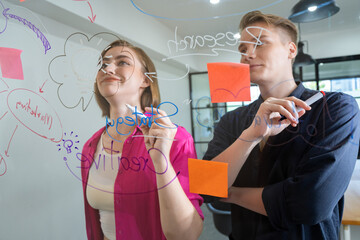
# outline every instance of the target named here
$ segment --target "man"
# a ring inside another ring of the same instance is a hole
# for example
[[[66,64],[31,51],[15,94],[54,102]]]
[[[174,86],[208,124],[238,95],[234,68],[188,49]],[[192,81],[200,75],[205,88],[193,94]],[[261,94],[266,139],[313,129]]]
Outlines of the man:
[[[242,240],[257,239],[338,239],[344,203],[344,193],[350,180],[354,167],[358,150],[360,113],[357,104],[351,96],[341,93],[329,93],[309,107],[304,101],[318,92],[315,92],[295,83],[292,72],[292,64],[296,54],[297,29],[289,20],[276,16],[255,11],[245,15],[240,24],[241,38],[239,49],[242,55],[241,63],[249,64],[251,82],[259,86],[261,95],[256,101],[247,106],[239,108],[224,115],[215,129],[214,136],[203,159],[229,163],[229,197],[223,201],[231,203],[232,221],[232,232],[230,239]],[[298,114],[295,106],[303,108]],[[286,120],[281,120],[281,115],[285,116]]]

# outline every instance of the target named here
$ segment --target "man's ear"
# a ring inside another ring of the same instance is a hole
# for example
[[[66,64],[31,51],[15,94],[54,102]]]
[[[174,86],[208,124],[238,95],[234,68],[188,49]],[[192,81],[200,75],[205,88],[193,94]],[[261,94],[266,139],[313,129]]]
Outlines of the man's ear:
[[[290,59],[294,59],[296,57],[297,53],[297,47],[295,43],[293,42],[289,42],[289,57]]]

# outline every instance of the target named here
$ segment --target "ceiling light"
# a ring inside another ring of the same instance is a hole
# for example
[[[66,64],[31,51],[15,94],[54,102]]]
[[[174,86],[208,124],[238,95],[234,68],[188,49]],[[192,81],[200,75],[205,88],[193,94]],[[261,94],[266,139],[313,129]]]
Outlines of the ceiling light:
[[[307,7],[309,8],[307,9],[311,12],[312,12],[316,11],[317,7],[316,5],[314,6]]]
[[[315,60],[309,55],[304,53],[303,49],[304,45],[304,42],[300,41],[298,44],[298,53],[296,57],[293,65],[294,67],[298,67],[307,65],[314,64],[315,62]]]
[[[210,3],[213,4],[218,4],[220,0],[210,0]]]
[[[233,35],[235,39],[240,39],[240,33],[237,33]]]
[[[335,0],[301,0],[292,8],[290,17],[289,18],[291,21],[299,23],[300,22],[308,22],[317,21],[322,19],[327,18],[337,13],[340,9],[335,3]]]

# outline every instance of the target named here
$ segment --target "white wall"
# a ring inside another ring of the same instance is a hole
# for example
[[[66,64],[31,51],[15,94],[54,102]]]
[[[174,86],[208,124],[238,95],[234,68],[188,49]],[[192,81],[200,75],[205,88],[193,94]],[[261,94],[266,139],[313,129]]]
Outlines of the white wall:
[[[61,103],[57,95],[58,84],[52,81],[48,72],[48,66],[51,60],[60,55],[64,54],[64,46],[66,39],[75,32],[83,32],[90,37],[94,34],[102,31],[109,32],[109,28],[122,38],[124,31],[115,22],[113,26],[102,27],[100,17],[98,23],[93,25],[87,19],[85,14],[82,20],[74,14],[60,8],[54,8],[44,15],[36,13],[6,1],[1,2],[10,9],[9,13],[25,18],[42,31],[50,43],[52,48],[45,55],[43,46],[41,41],[31,29],[15,19],[8,20],[7,30],[0,35],[0,47],[23,49],[21,56],[24,80],[4,78],[0,81],[0,133],[0,153],[2,157],[0,167],[0,239],[86,239],[85,228],[82,186],[80,181],[71,172],[80,177],[79,162],[75,156],[75,149],[71,154],[67,154],[63,146],[39,136],[28,129],[23,125],[9,112],[2,117],[8,109],[6,102],[8,93],[12,90],[20,88],[31,90],[45,99],[49,103],[42,111],[50,111],[53,107],[61,119],[62,131],[68,135],[73,131],[77,136],[79,152],[86,140],[98,129],[106,124],[93,98],[85,112],[78,106],[70,110]],[[168,31],[161,26],[153,26],[155,33],[147,29],[148,38],[139,38],[139,32],[146,31],[133,26],[125,31],[133,31],[125,38],[136,37],[142,43],[134,42],[141,46],[146,43],[153,42],[154,46],[149,45],[145,48],[157,66],[161,93],[163,101],[172,101],[179,109],[179,113],[171,119],[178,124],[183,125],[191,133],[190,114],[189,105],[183,104],[183,100],[189,98],[188,76],[176,81],[172,80],[186,75],[187,70],[184,64],[174,61],[162,62],[161,43],[157,47],[158,39],[153,39],[157,34],[159,38]],[[80,97],[80,93],[75,84],[73,89],[68,89],[63,100],[70,104]],[[74,24],[69,25],[58,22],[63,18],[72,19]],[[4,18],[0,18],[0,26],[4,26]],[[39,93],[39,88],[44,84],[43,93]],[[64,69],[64,75],[68,74],[71,69]],[[103,26],[112,19],[104,19]],[[91,91],[92,82],[88,81],[89,86]],[[101,5],[97,14],[101,15]],[[56,81],[66,81],[62,79],[56,78]],[[8,157],[4,154],[8,148]],[[67,162],[63,161],[64,157],[68,158]],[[7,169],[5,173],[5,162]]]

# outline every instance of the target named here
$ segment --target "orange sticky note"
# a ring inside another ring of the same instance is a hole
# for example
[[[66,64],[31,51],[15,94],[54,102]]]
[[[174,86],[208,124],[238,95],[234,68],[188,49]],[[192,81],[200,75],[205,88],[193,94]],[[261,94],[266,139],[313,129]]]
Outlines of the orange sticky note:
[[[224,198],[228,197],[228,164],[226,163],[217,162],[188,158],[189,179],[190,191],[192,193],[202,194],[220,197]]]
[[[213,103],[229,102],[240,101],[251,101],[250,92],[250,72],[248,64],[222,62],[219,63],[208,63],[207,65],[209,81],[211,101]]]

